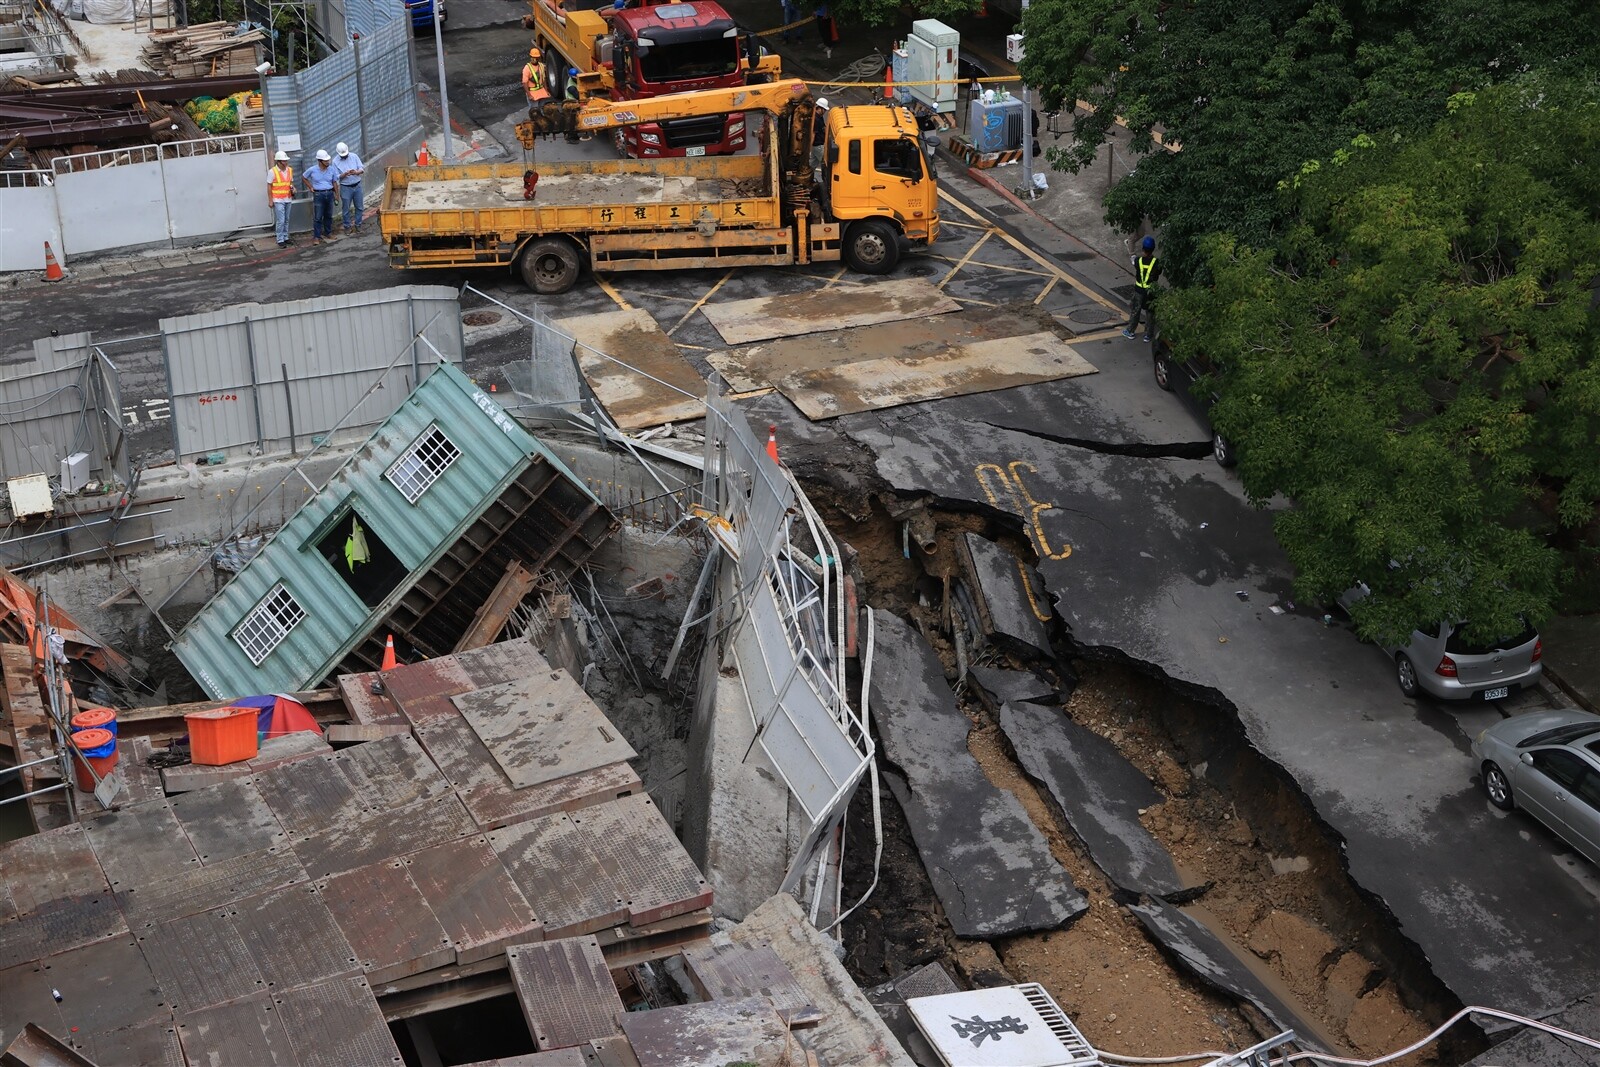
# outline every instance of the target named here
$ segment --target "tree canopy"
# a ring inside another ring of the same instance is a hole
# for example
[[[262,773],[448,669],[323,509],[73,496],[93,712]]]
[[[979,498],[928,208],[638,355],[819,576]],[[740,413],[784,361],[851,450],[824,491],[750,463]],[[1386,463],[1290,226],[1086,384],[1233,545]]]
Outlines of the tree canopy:
[[[1275,191],[1278,180],[1362,132],[1421,132],[1440,117],[1451,94],[1486,86],[1531,69],[1593,71],[1600,55],[1600,5],[1590,0],[1528,0],[1490,5],[1477,0],[1231,0],[1227,3],[1161,0],[1035,0],[1023,19],[1028,48],[1021,72],[1050,109],[1082,99],[1097,110],[1077,120],[1071,145],[1050,151],[1052,165],[1073,171],[1092,162],[1114,120],[1125,121],[1142,156],[1136,172],[1118,184],[1107,199],[1108,221],[1131,233],[1147,219],[1161,231],[1169,278],[1182,285],[1204,268],[1199,242],[1208,233],[1227,232],[1254,247],[1266,247],[1279,233],[1285,210]],[[1158,129],[1182,151],[1152,151],[1151,133]]]
[[[1326,600],[1363,578],[1376,594],[1352,610],[1362,636],[1401,639],[1420,622],[1468,619],[1472,636],[1494,639],[1550,615],[1564,572],[1551,536],[1594,523],[1600,485],[1600,95],[1593,83],[1531,77],[1450,98],[1436,127],[1418,137],[1357,135],[1340,149],[1296,166],[1271,194],[1283,233],[1275,242],[1252,242],[1249,227],[1200,239],[1195,257],[1210,283],[1165,294],[1163,326],[1180,359],[1204,351],[1220,366],[1221,397],[1212,415],[1219,430],[1238,442],[1243,487],[1257,505],[1288,497],[1275,519],[1278,537],[1297,569],[1300,596]]]

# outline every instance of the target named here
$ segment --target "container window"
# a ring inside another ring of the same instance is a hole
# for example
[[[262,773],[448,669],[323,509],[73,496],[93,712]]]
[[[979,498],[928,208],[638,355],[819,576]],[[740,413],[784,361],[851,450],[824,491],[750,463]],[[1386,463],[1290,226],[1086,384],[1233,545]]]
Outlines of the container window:
[[[386,477],[410,503],[415,504],[422,495],[460,456],[460,451],[437,426],[432,426],[386,471]]]
[[[280,582],[257,605],[234,631],[232,636],[254,665],[259,666],[266,658],[306,616],[306,612]]]

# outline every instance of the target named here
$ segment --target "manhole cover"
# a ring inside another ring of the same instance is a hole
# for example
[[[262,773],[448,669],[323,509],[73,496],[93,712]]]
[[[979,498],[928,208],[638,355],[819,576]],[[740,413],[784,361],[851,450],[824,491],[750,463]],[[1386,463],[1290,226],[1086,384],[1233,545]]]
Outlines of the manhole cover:
[[[1091,325],[1105,323],[1113,318],[1112,313],[1103,307],[1096,305],[1087,305],[1074,308],[1067,312],[1067,317],[1076,322]]]
[[[503,316],[500,312],[489,310],[478,310],[463,314],[462,323],[467,326],[484,326],[500,322]]]

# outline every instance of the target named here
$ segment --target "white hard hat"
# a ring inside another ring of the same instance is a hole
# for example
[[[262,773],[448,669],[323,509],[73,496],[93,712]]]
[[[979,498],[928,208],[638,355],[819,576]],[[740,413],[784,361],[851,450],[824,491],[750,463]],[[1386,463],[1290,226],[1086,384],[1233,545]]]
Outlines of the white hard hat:
[[[315,158],[319,161],[329,161],[331,158],[329,154],[326,150],[318,150]]]
[[[816,106],[819,109],[828,109],[830,106],[829,102],[825,96],[817,99]]]
[[[336,147],[337,154],[341,157],[346,157],[349,153],[349,149],[347,144],[343,142],[339,142]]]
[[[274,158],[276,162],[287,162],[289,158],[286,152],[282,150],[276,152]]]

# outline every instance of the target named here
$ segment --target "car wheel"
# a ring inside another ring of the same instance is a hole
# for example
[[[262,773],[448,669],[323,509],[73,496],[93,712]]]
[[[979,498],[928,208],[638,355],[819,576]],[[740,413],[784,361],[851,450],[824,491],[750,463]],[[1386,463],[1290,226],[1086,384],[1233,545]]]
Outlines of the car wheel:
[[[1406,697],[1415,699],[1420,693],[1420,688],[1414,664],[1404,653],[1396,655],[1396,677],[1399,688]]]
[[[561,238],[544,238],[531,242],[519,257],[519,269],[525,284],[535,292],[544,295],[553,295],[566,292],[577,282],[581,267],[577,251],[570,242]]]
[[[852,226],[846,238],[845,256],[850,267],[859,273],[871,275],[884,275],[893,270],[899,260],[899,243],[894,227],[886,221],[878,218],[870,218],[858,222]]]
[[[1512,791],[1504,772],[1492,761],[1484,762],[1482,769],[1484,789],[1490,801],[1494,806],[1503,810],[1511,810],[1514,806]]]
[[[1212,441],[1212,449],[1215,460],[1221,467],[1228,468],[1236,465],[1237,459],[1231,444],[1223,435],[1213,430]]]
[[[1165,391],[1171,391],[1170,369],[1168,361],[1163,354],[1158,352],[1154,357],[1153,367],[1155,380],[1158,387]]]

